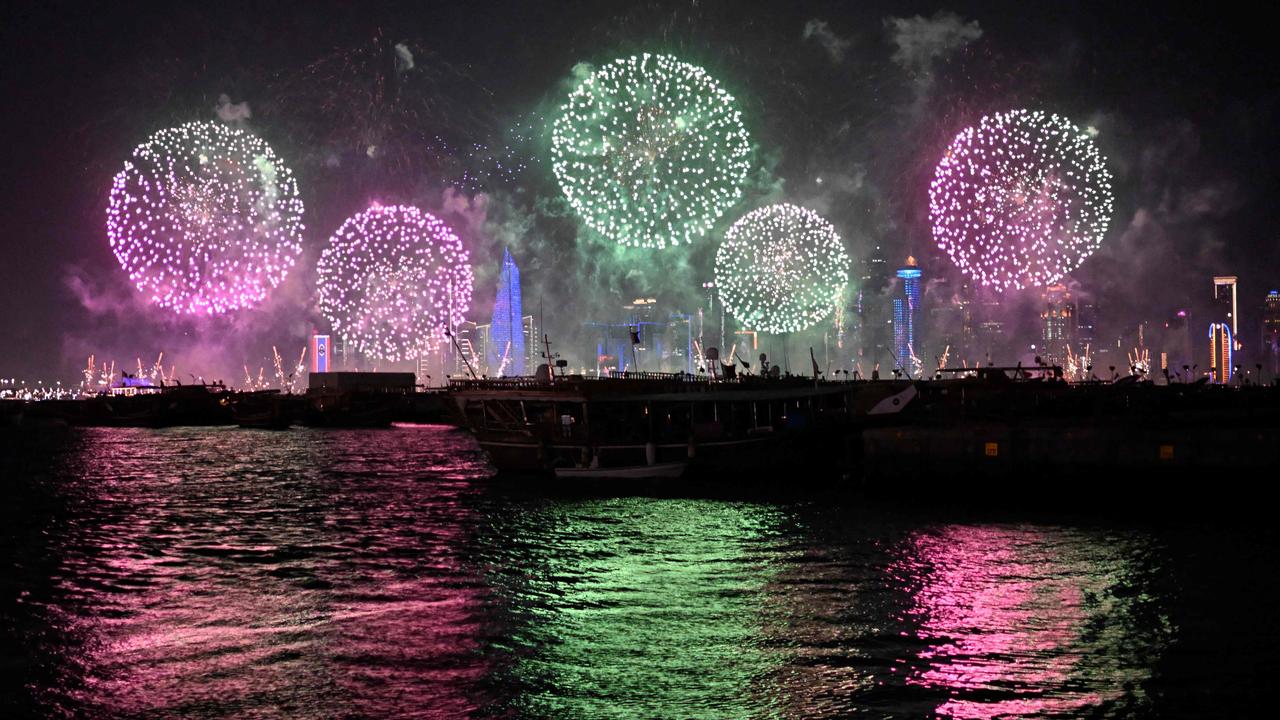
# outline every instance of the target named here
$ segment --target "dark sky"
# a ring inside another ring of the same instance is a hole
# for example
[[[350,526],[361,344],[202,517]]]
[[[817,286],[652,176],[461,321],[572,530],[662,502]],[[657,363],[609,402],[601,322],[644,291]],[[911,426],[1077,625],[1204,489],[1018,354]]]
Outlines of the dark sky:
[[[557,207],[555,182],[546,164],[534,164],[518,182],[492,191],[487,205],[451,204],[437,167],[322,162],[316,148],[350,130],[315,110],[344,89],[307,74],[308,66],[379,38],[411,44],[422,67],[438,68],[442,98],[429,119],[450,142],[487,142],[515,122],[550,114],[570,85],[575,67],[645,50],[672,52],[705,67],[738,97],[757,149],[758,170],[746,201],[787,199],[817,208],[836,223],[855,258],[879,244],[894,262],[908,253],[920,254],[929,276],[947,275],[946,259],[933,250],[927,227],[927,186],[933,164],[953,134],[987,113],[1021,106],[1050,110],[1099,129],[1098,143],[1115,176],[1116,211],[1103,249],[1073,276],[1081,292],[1097,297],[1112,329],[1204,303],[1213,273],[1239,274],[1246,327],[1253,327],[1263,294],[1280,283],[1276,157],[1277,69],[1273,29],[1252,14],[1211,4],[1190,12],[1106,4],[1085,8],[1029,3],[762,3],[758,11],[742,3],[495,3],[314,3],[256,5],[172,3],[86,10],[76,3],[6,10],[1,24],[6,105],[0,214],[0,376],[72,380],[90,351],[125,362],[165,350],[195,373],[261,364],[273,344],[295,349],[319,322],[305,269],[290,290],[255,316],[191,323],[137,302],[107,246],[103,225],[109,180],[134,146],[158,129],[188,120],[214,120],[220,94],[253,109],[248,125],[293,165],[307,205],[306,263],[342,219],[374,197],[411,201],[446,214],[472,246],[477,268],[477,313],[504,245],[519,249],[528,295],[546,296],[559,307],[587,306],[673,283],[692,285],[710,272],[707,248],[638,263],[579,238],[576,224]],[[535,139],[525,151],[535,157],[546,144]]]

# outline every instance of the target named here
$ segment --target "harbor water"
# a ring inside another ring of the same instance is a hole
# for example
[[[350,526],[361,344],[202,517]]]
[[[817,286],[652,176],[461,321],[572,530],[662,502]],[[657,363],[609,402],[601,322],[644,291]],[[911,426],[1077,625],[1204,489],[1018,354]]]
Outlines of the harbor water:
[[[406,426],[386,430],[90,429],[0,436],[0,679],[0,715],[7,717],[199,718],[500,717],[522,718],[1113,717],[1236,717],[1266,707],[1277,672],[1276,536],[1267,523],[1183,510],[1059,515],[1041,506],[985,511],[924,502],[928,498],[863,499],[855,493],[771,496],[734,492],[732,478],[705,488],[608,494],[563,491],[492,479],[484,456],[466,433],[446,427]]]

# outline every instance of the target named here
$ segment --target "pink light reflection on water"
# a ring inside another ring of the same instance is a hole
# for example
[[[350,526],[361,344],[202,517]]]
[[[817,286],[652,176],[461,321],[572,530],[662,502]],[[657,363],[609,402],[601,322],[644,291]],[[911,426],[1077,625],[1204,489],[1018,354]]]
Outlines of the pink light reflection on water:
[[[906,577],[915,602],[907,614],[918,623],[917,636],[931,644],[908,663],[907,684],[944,691],[951,696],[935,709],[940,716],[970,719],[1080,714],[1130,693],[1140,693],[1140,683],[1150,676],[1148,662],[1129,662],[1120,650],[1127,645],[1125,615],[1132,609],[1130,600],[1117,597],[1111,590],[1126,574],[1123,549],[1071,529],[1010,526],[948,526],[932,532],[916,533],[910,538],[897,571]]]
[[[291,444],[256,443],[200,479],[172,477],[174,454],[195,455],[188,463],[221,456],[238,435],[205,433],[188,441],[148,436],[146,444],[103,443],[84,461],[94,474],[85,485],[107,521],[75,528],[65,537],[63,591],[78,598],[66,621],[83,641],[79,680],[62,687],[72,705],[113,716],[382,717],[419,707],[421,713],[455,717],[473,712],[486,701],[478,683],[492,671],[479,646],[486,622],[487,588],[456,554],[476,521],[464,498],[469,484],[447,480],[419,483],[416,471],[436,467],[436,458],[420,448],[437,429],[412,428],[354,436],[348,444],[338,432],[321,439],[299,433]],[[318,474],[298,479],[269,470],[308,465],[346,468],[337,480]]]

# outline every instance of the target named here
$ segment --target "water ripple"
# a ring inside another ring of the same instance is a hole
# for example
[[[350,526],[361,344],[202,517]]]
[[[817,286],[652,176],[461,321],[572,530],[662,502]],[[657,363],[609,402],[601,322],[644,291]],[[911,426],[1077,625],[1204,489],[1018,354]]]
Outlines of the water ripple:
[[[1170,539],[1160,530],[1035,523],[952,522],[928,514],[858,505],[679,498],[548,496],[491,481],[484,457],[466,435],[443,427],[404,427],[383,431],[87,430],[33,443],[5,446],[4,522],[3,633],[21,649],[3,664],[7,714],[73,717],[706,717],[1123,717],[1209,709],[1183,684],[1214,639],[1198,617],[1267,611],[1257,594],[1218,605],[1197,587],[1242,562],[1265,562],[1269,538],[1207,530]],[[1275,622],[1256,624],[1266,638],[1276,639]]]

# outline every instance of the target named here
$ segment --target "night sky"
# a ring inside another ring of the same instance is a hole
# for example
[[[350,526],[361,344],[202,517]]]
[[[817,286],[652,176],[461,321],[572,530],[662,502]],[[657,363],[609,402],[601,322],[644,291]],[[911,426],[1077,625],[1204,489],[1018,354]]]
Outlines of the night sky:
[[[3,11],[6,150],[3,165],[0,376],[73,380],[89,352],[124,363],[165,350],[181,371],[216,375],[265,364],[274,343],[291,356],[324,321],[314,307],[314,264],[320,248],[342,219],[375,201],[411,202],[441,214],[471,247],[478,281],[473,316],[486,317],[503,247],[510,246],[525,275],[525,306],[546,301],[549,327],[573,355],[577,323],[644,292],[692,310],[723,226],[692,247],[624,254],[581,229],[558,194],[543,129],[583,68],[641,51],[668,52],[704,67],[737,97],[756,150],[747,195],[727,222],[760,203],[786,200],[815,208],[837,225],[855,261],[879,245],[892,264],[916,253],[929,279],[955,274],[929,238],[927,188],[934,164],[954,133],[990,112],[1022,107],[1056,112],[1094,129],[1113,174],[1116,211],[1102,249],[1072,276],[1073,287],[1100,303],[1104,334],[1207,304],[1213,273],[1240,275],[1242,341],[1256,345],[1261,297],[1280,284],[1276,158],[1278,117],[1274,29],[1258,18],[1211,4],[1190,13],[1102,4],[1093,9],[1028,4],[778,3],[537,3],[502,3],[317,3],[259,6],[177,3],[84,10],[72,3]],[[303,265],[262,308],[232,317],[192,321],[144,304],[129,286],[107,244],[103,223],[111,179],[133,147],[156,130],[190,120],[218,120],[220,115],[264,137],[295,171],[307,209]],[[367,116],[343,95],[363,87],[340,59],[398,42],[412,49],[422,79],[410,106],[423,127]],[[518,179],[476,192],[452,190],[453,160],[422,154],[415,142],[430,136],[455,147],[498,143],[521,123],[537,128],[513,148],[530,166]],[[377,158],[356,152],[360,123],[384,130]]]

